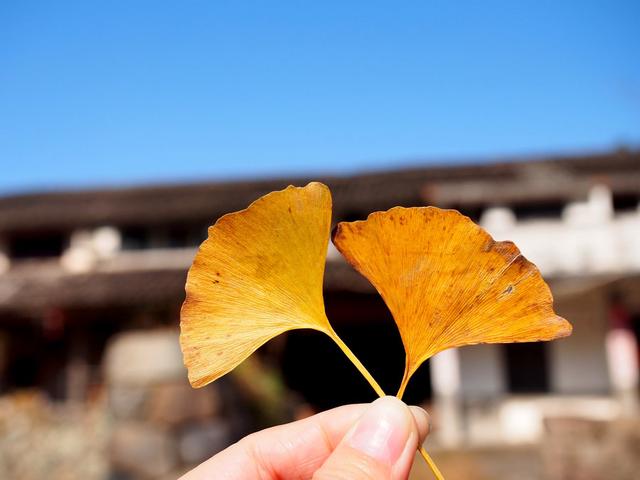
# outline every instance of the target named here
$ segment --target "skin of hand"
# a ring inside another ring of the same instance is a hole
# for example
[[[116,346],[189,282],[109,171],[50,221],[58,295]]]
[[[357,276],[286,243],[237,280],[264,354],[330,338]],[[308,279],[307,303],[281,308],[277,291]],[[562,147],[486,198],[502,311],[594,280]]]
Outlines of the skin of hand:
[[[417,448],[426,439],[430,426],[429,415],[421,408],[407,405],[394,397],[383,397],[370,404],[349,405],[333,409],[296,422],[267,429],[250,435],[224,450],[185,475],[180,480],[376,480],[407,480]]]

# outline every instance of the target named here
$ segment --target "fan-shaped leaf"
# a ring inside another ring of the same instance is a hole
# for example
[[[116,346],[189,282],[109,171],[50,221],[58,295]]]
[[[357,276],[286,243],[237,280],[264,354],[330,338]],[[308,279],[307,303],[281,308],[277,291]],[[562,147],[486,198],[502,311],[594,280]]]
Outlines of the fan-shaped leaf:
[[[181,311],[181,345],[191,384],[195,386],[202,386],[229,372],[269,339],[291,329],[308,328],[328,333],[332,331],[325,314],[322,293],[322,286],[331,218],[331,196],[327,187],[320,183],[311,183],[304,187],[289,187],[284,190],[271,193],[259,199],[244,210],[223,216],[209,230],[208,238],[201,246],[189,271],[186,286],[186,298]]]
[[[420,364],[433,355],[448,348],[480,343],[524,342],[559,338],[570,334],[572,325],[554,313],[552,295],[536,267],[524,258],[512,242],[495,242],[488,233],[458,212],[431,207],[397,208],[371,214],[366,221],[340,223],[334,231],[333,242],[346,259],[373,284],[383,297],[398,325],[407,356],[405,376],[401,390]]]

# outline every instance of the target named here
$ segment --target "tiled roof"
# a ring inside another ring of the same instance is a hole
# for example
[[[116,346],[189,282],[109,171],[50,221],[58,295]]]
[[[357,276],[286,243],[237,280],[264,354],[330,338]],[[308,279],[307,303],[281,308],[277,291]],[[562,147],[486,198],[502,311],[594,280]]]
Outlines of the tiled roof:
[[[381,171],[341,177],[315,178],[328,184],[333,192],[336,218],[384,209],[397,205],[412,205],[435,204],[442,206],[478,201],[479,196],[485,195],[489,186],[496,195],[500,194],[500,186],[504,187],[501,200],[507,201],[514,196],[521,200],[529,198],[536,200],[555,191],[563,197],[583,195],[588,185],[594,182],[605,182],[622,191],[640,191],[640,151],[620,151],[603,154],[552,158],[516,159],[494,163],[420,167]],[[214,182],[193,184],[165,185],[28,194],[0,197],[0,232],[23,230],[66,230],[78,227],[110,224],[121,225],[147,225],[192,222],[211,223],[222,214],[243,208],[263,194],[293,184],[302,185],[312,178],[283,178],[257,181]]]

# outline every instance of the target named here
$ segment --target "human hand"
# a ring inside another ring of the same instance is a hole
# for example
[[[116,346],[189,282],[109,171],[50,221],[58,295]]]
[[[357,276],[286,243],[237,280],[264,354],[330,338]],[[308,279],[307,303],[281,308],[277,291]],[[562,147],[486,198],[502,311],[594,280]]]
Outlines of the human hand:
[[[348,405],[324,412],[300,421],[267,429],[250,435],[224,450],[185,475],[179,480],[305,480],[407,480],[417,448],[424,440],[429,430],[429,415],[419,407],[409,407],[394,397],[383,397],[370,404]]]

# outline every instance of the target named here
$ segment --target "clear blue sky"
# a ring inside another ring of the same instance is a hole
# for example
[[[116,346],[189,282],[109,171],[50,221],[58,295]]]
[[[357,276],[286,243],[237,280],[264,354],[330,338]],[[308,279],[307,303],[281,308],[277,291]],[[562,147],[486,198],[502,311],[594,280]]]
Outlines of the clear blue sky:
[[[324,172],[344,172],[430,161],[489,158],[500,155],[599,150],[640,143],[640,1],[416,1],[412,2],[340,1],[128,1],[88,2],[13,0],[0,3],[0,192],[83,186]]]

